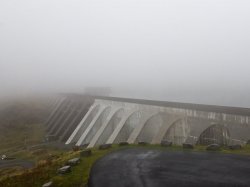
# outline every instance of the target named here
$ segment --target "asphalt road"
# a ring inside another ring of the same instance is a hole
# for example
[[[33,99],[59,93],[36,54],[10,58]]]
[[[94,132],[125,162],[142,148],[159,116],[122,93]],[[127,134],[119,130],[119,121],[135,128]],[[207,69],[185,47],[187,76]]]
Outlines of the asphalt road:
[[[0,169],[8,168],[18,166],[25,168],[32,168],[34,165],[34,163],[30,161],[20,160],[0,160]]]
[[[89,182],[89,187],[237,187],[250,187],[250,156],[233,155],[216,153],[196,152],[179,151],[179,152],[155,150],[143,148],[128,149],[112,153],[104,157],[95,163],[91,171]]]

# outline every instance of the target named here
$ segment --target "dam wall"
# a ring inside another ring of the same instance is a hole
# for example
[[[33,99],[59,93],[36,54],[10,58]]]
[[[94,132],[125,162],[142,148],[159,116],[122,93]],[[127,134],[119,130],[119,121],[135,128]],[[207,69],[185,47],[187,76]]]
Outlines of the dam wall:
[[[179,103],[130,99],[123,98],[101,97],[95,97],[95,100],[85,115],[73,131],[67,140],[65,144],[86,145],[92,147],[106,143],[117,143],[121,142],[136,143],[143,141],[153,144],[158,144],[165,140],[171,141],[175,144],[190,143],[195,144],[201,142],[227,144],[243,144],[250,139],[250,110],[245,108],[229,107],[216,106]]]

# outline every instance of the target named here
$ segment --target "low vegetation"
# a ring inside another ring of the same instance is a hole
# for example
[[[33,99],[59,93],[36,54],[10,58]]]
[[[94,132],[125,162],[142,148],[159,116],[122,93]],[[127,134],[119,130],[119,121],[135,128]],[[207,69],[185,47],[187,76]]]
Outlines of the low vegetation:
[[[129,145],[121,147],[117,145],[113,145],[112,148],[105,150],[92,149],[92,155],[88,157],[82,157],[80,164],[73,167],[71,172],[63,175],[57,175],[57,169],[65,165],[68,160],[76,157],[80,157],[80,151],[65,151],[59,152],[52,154],[48,154],[49,150],[44,156],[48,156],[37,162],[36,166],[33,169],[25,170],[20,173],[20,169],[14,176],[5,176],[0,182],[0,186],[13,187],[33,186],[31,187],[42,186],[45,182],[53,181],[54,186],[69,187],[75,186],[76,187],[85,187],[88,181],[89,174],[92,166],[98,159],[102,157],[111,152],[116,151],[122,149],[144,147],[142,148],[175,151],[183,151],[182,147],[180,146],[163,147],[159,145],[146,145],[142,146],[136,145]],[[241,154],[250,155],[250,146],[248,145],[239,150],[231,150],[225,147],[221,149],[220,153],[232,154]],[[195,146],[194,150],[184,150],[187,151],[206,151],[206,146]]]
[[[48,104],[40,100],[36,101],[37,100],[20,100],[9,102],[0,103],[0,154],[3,153],[15,151],[24,149],[28,146],[43,142],[44,132],[45,134],[44,127],[42,124],[47,117],[49,113],[49,109]]]

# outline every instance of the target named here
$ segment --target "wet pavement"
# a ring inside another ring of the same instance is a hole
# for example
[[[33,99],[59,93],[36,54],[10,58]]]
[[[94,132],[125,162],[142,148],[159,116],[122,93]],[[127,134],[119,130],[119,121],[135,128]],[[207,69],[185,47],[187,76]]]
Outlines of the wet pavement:
[[[91,171],[89,182],[89,187],[237,187],[250,187],[250,156],[235,155],[205,152],[177,151],[158,150],[143,148],[133,148],[115,152],[108,155],[96,162]]]

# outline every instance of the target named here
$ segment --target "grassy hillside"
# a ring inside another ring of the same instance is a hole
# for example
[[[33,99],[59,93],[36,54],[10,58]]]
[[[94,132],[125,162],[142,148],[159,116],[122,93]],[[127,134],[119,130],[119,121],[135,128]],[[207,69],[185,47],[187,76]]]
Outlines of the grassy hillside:
[[[37,99],[28,99],[24,100],[16,100],[5,102],[0,102],[0,153],[2,153],[8,150],[8,151],[19,148],[23,148],[28,145],[34,144],[42,141],[44,134],[44,128],[43,123],[47,117],[50,111],[48,103],[44,102],[44,100]]]

